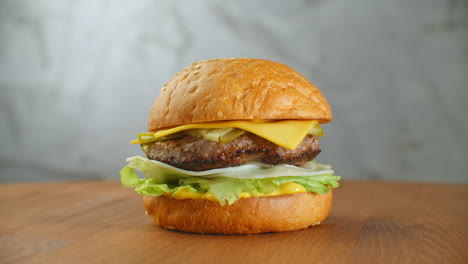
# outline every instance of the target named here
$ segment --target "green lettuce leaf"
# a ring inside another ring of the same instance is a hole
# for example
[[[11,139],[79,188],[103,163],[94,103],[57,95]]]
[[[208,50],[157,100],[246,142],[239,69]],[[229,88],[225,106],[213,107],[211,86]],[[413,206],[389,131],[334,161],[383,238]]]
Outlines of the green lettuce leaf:
[[[237,201],[243,192],[247,192],[253,195],[266,194],[273,192],[282,184],[288,182],[293,182],[302,185],[309,192],[324,194],[333,188],[338,187],[340,176],[329,174],[306,176],[282,176],[270,178],[262,178],[246,179],[245,177],[237,178],[221,176],[217,173],[215,177],[193,176],[181,173],[180,170],[174,170],[164,167],[162,172],[160,167],[154,165],[152,161],[147,162],[143,159],[129,159],[129,164],[121,170],[121,181],[123,186],[133,188],[140,194],[144,195],[157,196],[165,194],[175,194],[180,191],[184,190],[203,193],[212,192],[215,198],[223,205],[227,203],[231,204]],[[141,179],[135,169],[139,170],[144,174],[145,178]],[[239,173],[249,173],[242,169],[239,167]],[[328,172],[328,167],[323,171]],[[323,168],[319,166],[314,168]]]
[[[193,177],[182,179],[178,182],[183,186],[186,185],[193,186],[195,185],[200,187],[200,192],[212,192],[214,195],[222,205],[226,203],[232,204],[239,199],[242,192],[247,192],[253,195],[273,193],[281,184],[288,182],[293,182],[301,185],[309,192],[324,194],[331,189],[339,186],[338,181],[341,177],[333,175],[321,175],[319,176],[286,176],[273,178],[255,179],[240,179],[224,177],[220,177],[207,179],[197,177]]]

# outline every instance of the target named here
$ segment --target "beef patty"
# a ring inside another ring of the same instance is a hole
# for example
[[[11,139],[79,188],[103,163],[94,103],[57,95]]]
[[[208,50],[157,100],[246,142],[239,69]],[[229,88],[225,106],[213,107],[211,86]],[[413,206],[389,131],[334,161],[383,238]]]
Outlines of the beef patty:
[[[281,147],[252,133],[247,133],[226,143],[220,143],[189,136],[177,139],[173,139],[149,143],[145,153],[149,159],[157,160],[181,169],[196,171],[227,167],[238,166],[248,162],[260,162],[268,164],[285,164],[300,165],[315,158],[320,153],[319,138],[309,135],[307,135],[296,149],[292,150]]]

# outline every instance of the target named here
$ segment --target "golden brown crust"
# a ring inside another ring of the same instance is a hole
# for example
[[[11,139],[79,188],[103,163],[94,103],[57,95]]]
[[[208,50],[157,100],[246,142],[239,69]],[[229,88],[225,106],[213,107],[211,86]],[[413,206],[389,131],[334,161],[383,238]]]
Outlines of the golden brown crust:
[[[234,59],[215,59],[194,63],[175,75],[161,90],[151,109],[148,126],[149,131],[191,123],[227,120],[251,120],[255,119],[272,120],[295,119],[312,119],[324,123],[332,121],[332,112],[324,96],[310,81],[286,65],[262,59],[238,58]]]
[[[331,207],[332,199],[332,190],[323,195],[311,193],[301,193],[278,196],[243,198],[231,205],[222,206],[216,202],[202,199],[198,200],[187,199],[183,200],[172,199],[165,196],[143,196],[143,200],[147,213],[153,220],[156,225],[163,228],[195,233],[236,234],[253,234],[257,233],[290,231],[302,229],[319,224],[327,217]]]

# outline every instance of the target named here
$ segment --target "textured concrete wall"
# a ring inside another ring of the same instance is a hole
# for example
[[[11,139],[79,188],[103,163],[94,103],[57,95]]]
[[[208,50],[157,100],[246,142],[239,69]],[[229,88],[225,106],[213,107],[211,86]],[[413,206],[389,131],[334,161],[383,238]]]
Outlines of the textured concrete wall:
[[[318,161],[333,164],[338,174],[350,179],[375,179],[468,182],[468,106],[468,0],[404,0],[220,1],[118,1],[88,0],[82,1],[0,0],[0,181],[54,180],[104,178],[116,179],[126,157],[140,153],[139,147],[127,143],[139,132],[145,131],[148,110],[159,89],[173,74],[194,61],[218,57],[256,57],[269,59],[288,64],[313,81],[327,97],[334,111],[335,122],[324,126],[326,135],[322,141],[323,151]]]

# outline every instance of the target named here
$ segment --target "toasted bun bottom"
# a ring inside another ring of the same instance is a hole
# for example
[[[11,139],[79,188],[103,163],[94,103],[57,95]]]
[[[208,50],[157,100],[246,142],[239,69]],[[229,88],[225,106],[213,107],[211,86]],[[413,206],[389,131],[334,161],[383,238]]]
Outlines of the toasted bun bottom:
[[[187,232],[198,233],[227,234],[253,234],[257,233],[290,231],[302,229],[319,224],[327,217],[331,207],[332,199],[332,190],[324,195],[312,193],[300,193],[288,195],[263,197],[242,198],[233,204],[221,206],[219,203],[203,199],[196,200],[190,199],[182,200],[172,199],[165,196],[143,196],[143,202],[148,214],[157,226],[167,229],[173,229]]]

